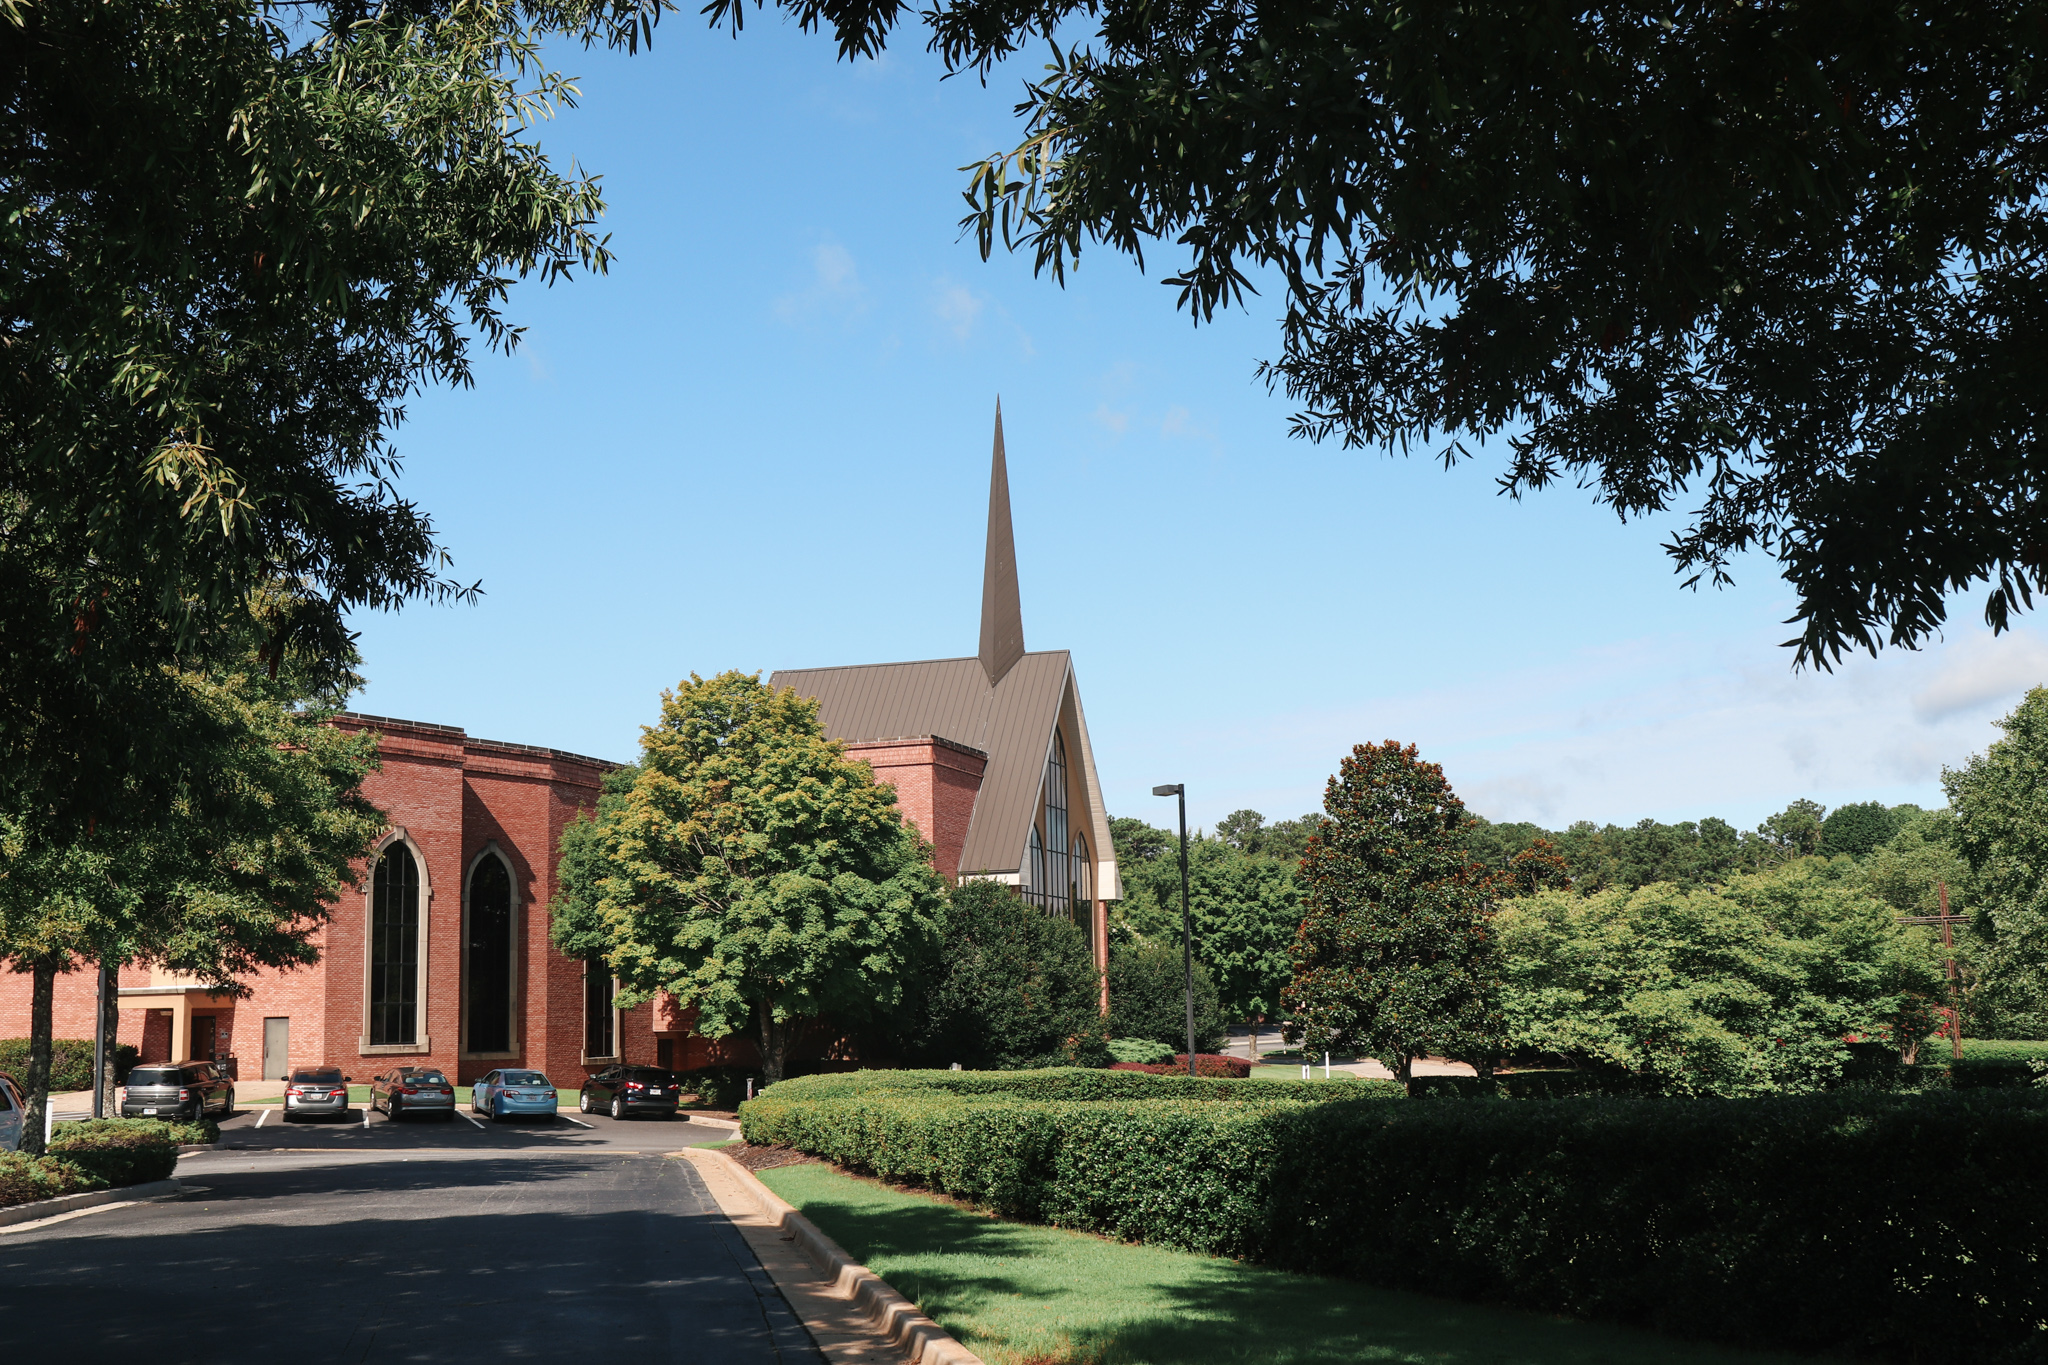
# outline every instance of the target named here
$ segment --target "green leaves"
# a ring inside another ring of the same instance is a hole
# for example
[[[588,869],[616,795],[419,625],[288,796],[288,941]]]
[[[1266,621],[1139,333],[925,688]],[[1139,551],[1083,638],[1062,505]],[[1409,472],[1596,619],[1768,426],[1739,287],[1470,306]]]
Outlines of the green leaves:
[[[1990,939],[1982,989],[1987,1006],[2021,1037],[2048,1034],[2048,689],[2034,688],[2013,712],[1998,722],[2005,735],[1959,769],[1943,769],[1943,782],[1953,810],[1954,845],[1974,874],[1979,935]]]
[[[826,1015],[847,1024],[884,1014],[899,1004],[908,970],[928,952],[940,926],[945,892],[922,841],[896,810],[894,792],[822,735],[815,702],[764,687],[757,676],[728,672],[707,680],[694,676],[664,696],[660,723],[644,731],[642,760],[629,785],[608,793],[594,826],[572,826],[563,851],[573,859],[553,931],[564,951],[601,952],[624,984],[627,1004],[665,990],[685,1009],[696,1009],[698,1031],[719,1038],[752,1024],[758,1031],[768,1076],[777,1077],[792,1024]]]

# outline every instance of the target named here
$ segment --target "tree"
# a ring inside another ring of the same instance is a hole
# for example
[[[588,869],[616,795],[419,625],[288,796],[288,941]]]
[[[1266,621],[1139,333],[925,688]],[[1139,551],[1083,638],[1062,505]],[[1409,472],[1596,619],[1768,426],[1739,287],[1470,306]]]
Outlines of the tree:
[[[1286,297],[1279,356],[1261,371],[1299,405],[1295,434],[1373,447],[1425,447],[1449,466],[1490,440],[1507,447],[1499,485],[1513,496],[1568,480],[1625,516],[1660,521],[1684,503],[1693,515],[1667,546],[1687,584],[1724,581],[1737,554],[1773,554],[1797,596],[1796,660],[1826,666],[1847,649],[1913,644],[1940,629],[1949,593],[1989,579],[1985,616],[1996,630],[2048,585],[2048,562],[2035,551],[2048,510],[2034,494],[2047,403],[2036,239],[2048,218],[2048,96],[2039,81],[2041,5],[1854,4],[1623,6],[1316,4],[1289,6],[933,0],[921,12],[947,72],[988,70],[1035,38],[1059,35],[1045,78],[1026,84],[1018,144],[973,166],[965,222],[987,254],[999,238],[1059,281],[1093,242],[1141,260],[1164,245],[1180,258],[1163,280],[1198,322],[1269,283]],[[878,52],[906,8],[897,0],[776,0],[805,26],[829,22],[844,54]],[[713,0],[712,19],[737,24],[745,0]]]
[[[205,665],[201,636],[246,622],[262,629],[272,669],[289,646],[344,664],[350,611],[462,594],[425,513],[393,492],[400,467],[390,439],[408,396],[430,382],[469,383],[471,336],[505,350],[519,339],[503,308],[513,279],[604,269],[610,252],[592,225],[603,207],[594,177],[557,173],[530,134],[532,125],[576,93],[542,56],[557,36],[629,48],[646,39],[666,0],[487,0],[476,4],[234,1],[172,6],[149,0],[0,0],[0,221],[0,348],[0,780],[17,806],[46,806],[79,826],[114,819],[117,803],[167,802],[190,761],[160,669]],[[265,589],[281,579],[304,589],[282,600]]]
[[[1897,925],[1891,907],[1867,895],[1852,864],[1809,859],[1753,874],[1739,874],[1719,889],[1682,890],[1668,882],[1583,896],[1552,890],[1505,903],[1497,921],[1507,983],[1504,998],[1510,1040],[1520,1049],[1631,1071],[1671,1094],[1749,1095],[1823,1088],[1841,1079],[1855,1041],[1884,1041],[1909,1055],[1934,1030],[1945,988],[1933,938],[1924,928]]]
[[[790,1031],[797,1021],[827,1015],[849,1023],[885,1015],[899,1007],[909,974],[926,960],[943,923],[944,884],[930,863],[928,847],[897,810],[894,788],[876,783],[867,764],[846,759],[843,745],[824,738],[815,702],[733,670],[706,680],[695,675],[663,696],[659,723],[644,730],[640,768],[621,804],[599,817],[603,872],[598,906],[605,928],[605,957],[623,984],[622,1003],[630,1005],[665,990],[684,1008],[696,1007],[700,1032],[715,1039],[751,1026],[760,1045],[765,1082],[783,1078]]]
[[[1027,906],[1013,888],[985,879],[969,879],[952,889],[938,951],[929,969],[912,989],[905,1030],[906,1053],[912,1061],[941,1066],[958,1063],[970,1069],[1002,1069],[1067,1064],[1102,1033],[1099,1004],[1102,981],[1084,932],[1078,925]]]
[[[1186,1017],[1187,990],[1183,959],[1178,943],[1161,940],[1112,945],[1109,968],[1110,1030],[1114,1038],[1145,1039],[1180,1051],[1187,1046]],[[1213,979],[1207,968],[1199,961],[1194,964],[1195,1039],[1197,1051],[1212,1052],[1221,1047],[1228,1035]]]
[[[1972,755],[1960,769],[1943,768],[1943,784],[1953,812],[1954,847],[1971,869],[1979,933],[1991,942],[1983,964],[1985,1003],[2033,1034],[2048,1036],[2048,688],[2034,688],[1998,725],[2005,734],[1982,754]]]
[[[241,672],[177,673],[170,681],[184,704],[177,717],[194,761],[176,776],[176,797],[164,813],[139,801],[80,831],[37,809],[0,811],[0,957],[32,976],[29,1068],[23,1081],[31,1096],[22,1145],[39,1153],[47,1092],[55,976],[87,961],[115,968],[140,958],[198,978],[222,994],[247,995],[242,977],[261,968],[308,965],[318,958],[312,939],[385,822],[359,789],[376,764],[376,736],[346,734],[324,723],[326,711],[302,709],[289,672],[280,684],[253,658]]]
[[[1865,857],[1892,838],[1898,827],[1897,817],[1883,803],[1871,801],[1849,804],[1836,808],[1825,817],[1821,826],[1820,851],[1831,856],[1846,855],[1859,858]]]
[[[1303,859],[1308,905],[1293,950],[1294,977],[1284,996],[1293,1016],[1287,1035],[1314,1050],[1359,1051],[1381,1060],[1406,1084],[1415,1058],[1430,1055],[1469,1057],[1489,1071],[1502,1039],[1499,957],[1491,926],[1497,877],[1465,856],[1467,815],[1438,766],[1421,761],[1414,746],[1388,740],[1377,746],[1357,745],[1326,786],[1325,820]]]
[[[1173,832],[1155,827],[1136,817],[1114,817],[1111,821],[1111,835],[1119,867],[1127,876],[1142,865],[1173,859],[1177,856],[1177,838]]]

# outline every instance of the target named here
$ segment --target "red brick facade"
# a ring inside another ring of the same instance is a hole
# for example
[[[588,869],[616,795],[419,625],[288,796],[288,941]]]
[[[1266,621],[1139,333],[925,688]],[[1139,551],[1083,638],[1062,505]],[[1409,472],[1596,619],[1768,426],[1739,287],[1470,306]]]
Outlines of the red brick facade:
[[[960,859],[987,762],[987,754],[943,738],[922,737],[847,743],[847,757],[868,762],[878,781],[895,787],[900,811],[932,843],[936,869],[950,881],[958,877]]]

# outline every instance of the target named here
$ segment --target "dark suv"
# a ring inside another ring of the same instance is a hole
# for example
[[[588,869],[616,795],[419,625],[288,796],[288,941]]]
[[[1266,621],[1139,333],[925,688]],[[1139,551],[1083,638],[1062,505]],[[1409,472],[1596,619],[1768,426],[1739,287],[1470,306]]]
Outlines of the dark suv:
[[[176,1063],[138,1063],[129,1071],[121,1097],[121,1117],[150,1117],[199,1120],[210,1113],[225,1118],[234,1112],[234,1087],[218,1062],[192,1060]]]
[[[652,1113],[667,1117],[677,1111],[681,1087],[677,1073],[657,1067],[615,1066],[588,1078],[579,1092],[579,1108],[585,1113],[604,1111],[615,1119],[623,1119],[632,1114]]]

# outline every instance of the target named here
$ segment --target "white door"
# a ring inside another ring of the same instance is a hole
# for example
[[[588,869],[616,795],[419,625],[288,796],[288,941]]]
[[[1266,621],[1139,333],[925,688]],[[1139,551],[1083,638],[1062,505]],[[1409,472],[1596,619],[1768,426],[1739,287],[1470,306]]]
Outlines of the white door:
[[[266,1080],[283,1080],[289,1077],[289,1017],[271,1017],[264,1020],[262,1067],[262,1078]]]

